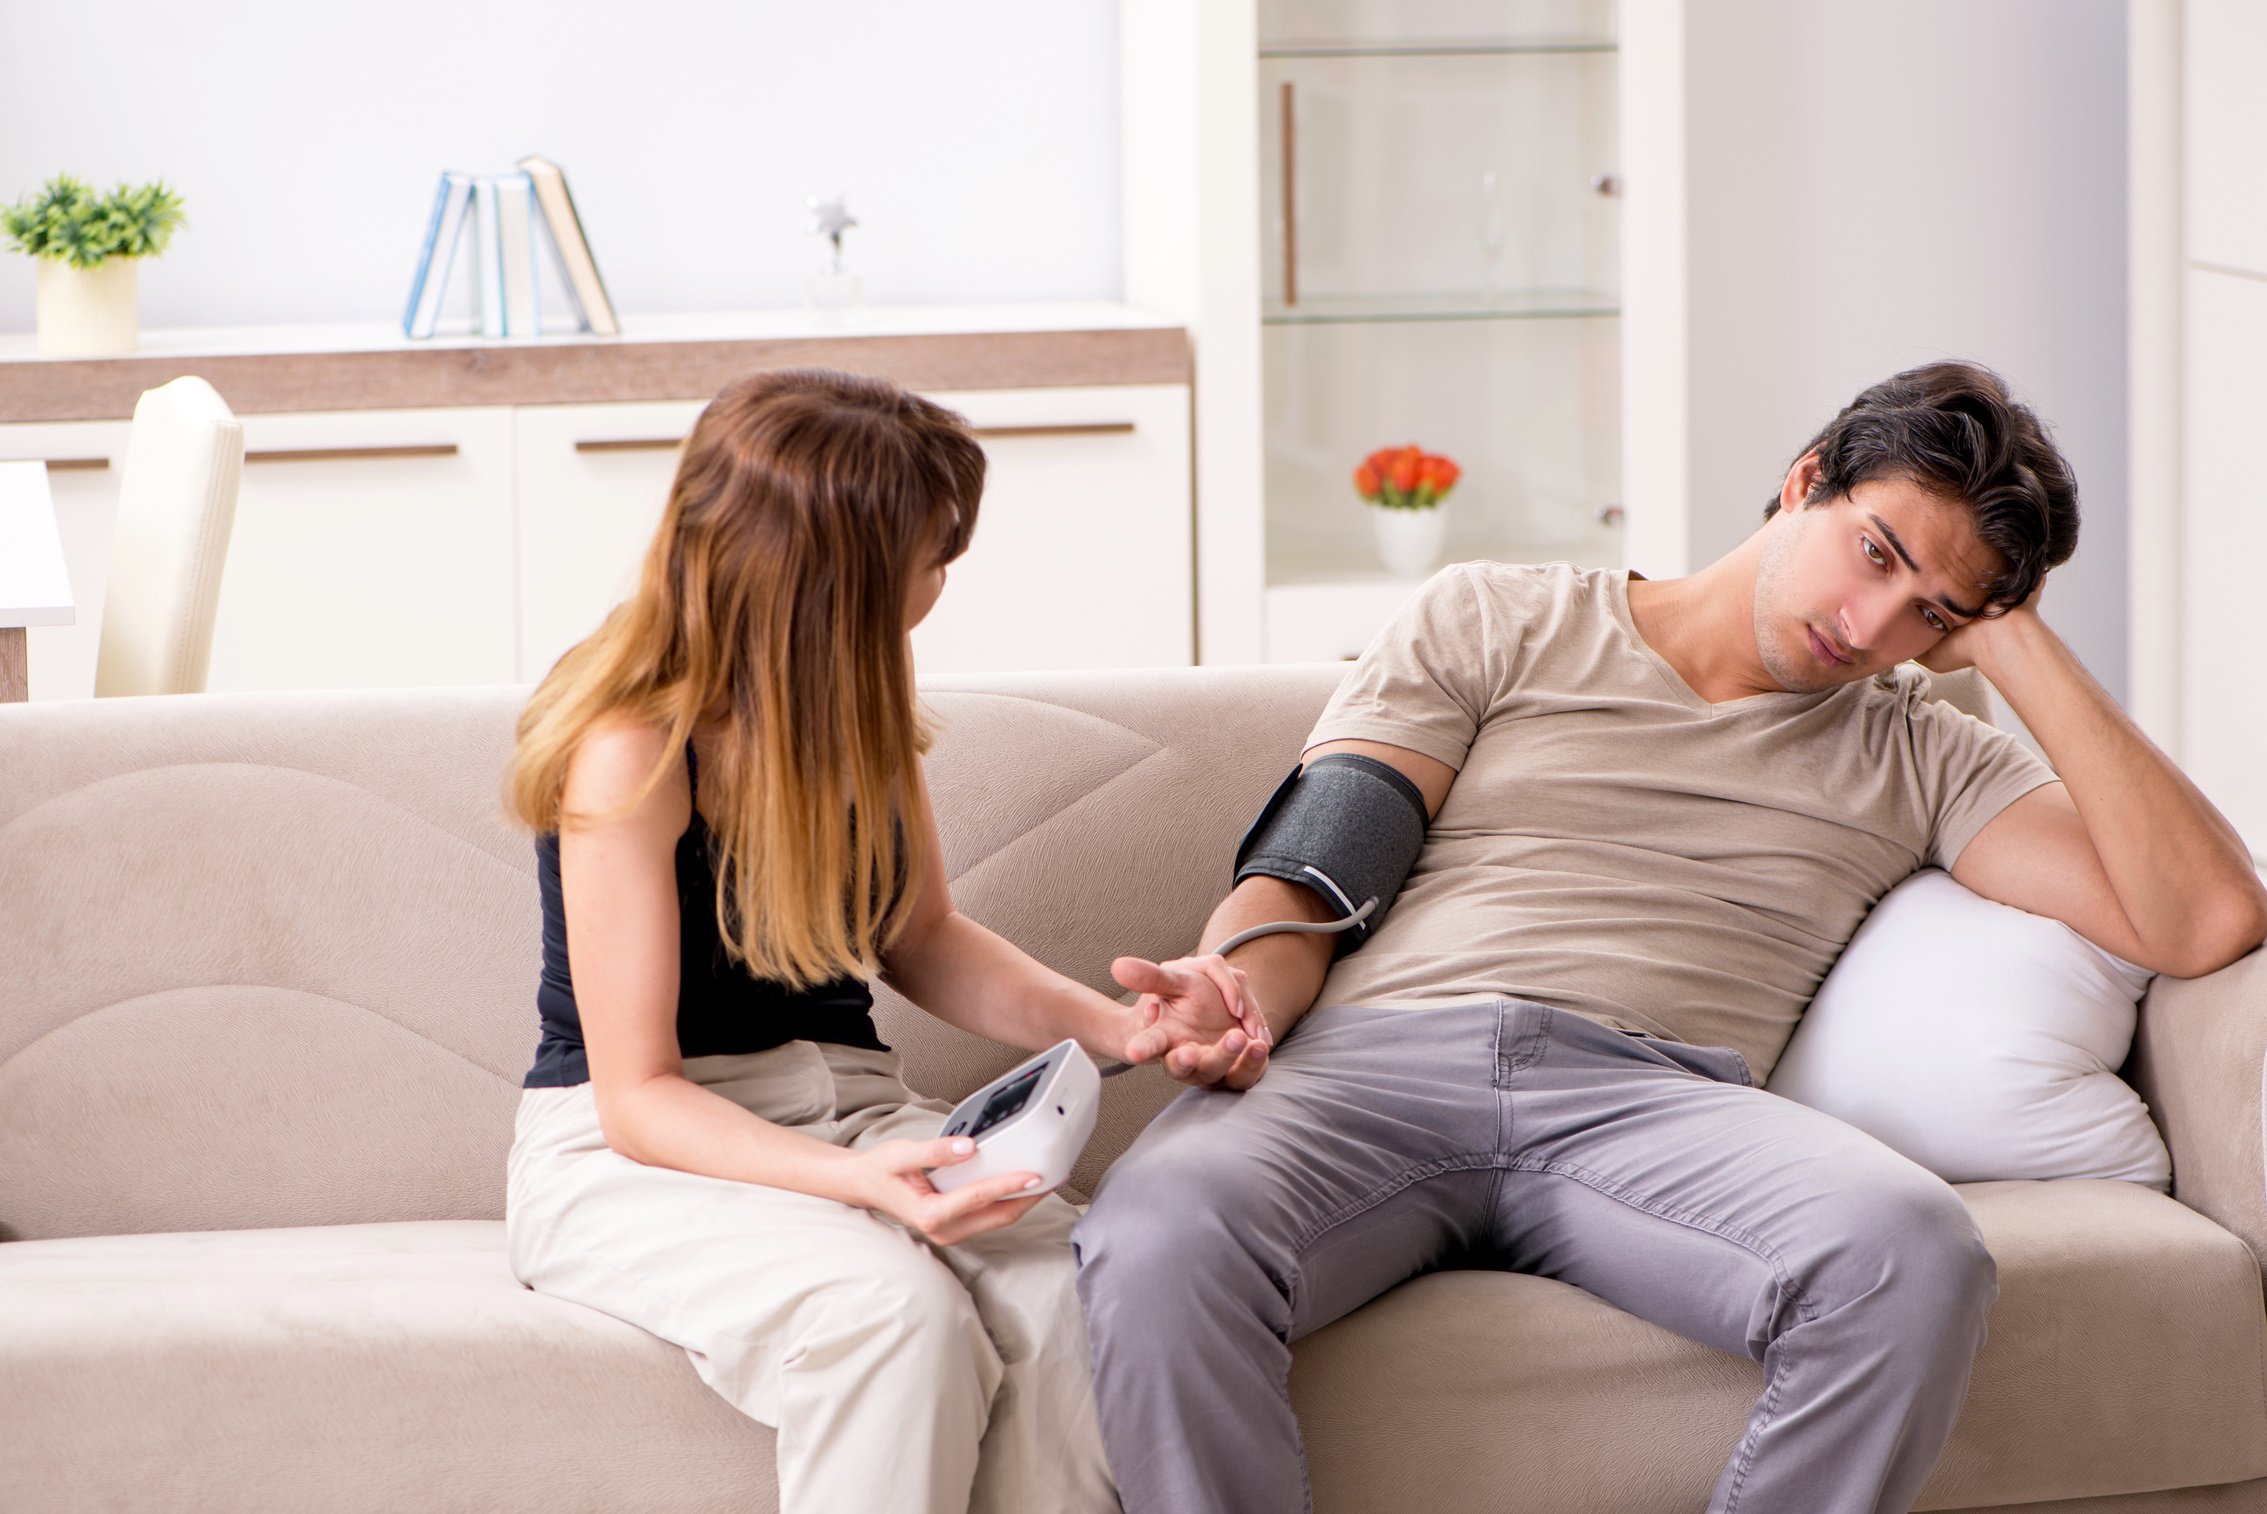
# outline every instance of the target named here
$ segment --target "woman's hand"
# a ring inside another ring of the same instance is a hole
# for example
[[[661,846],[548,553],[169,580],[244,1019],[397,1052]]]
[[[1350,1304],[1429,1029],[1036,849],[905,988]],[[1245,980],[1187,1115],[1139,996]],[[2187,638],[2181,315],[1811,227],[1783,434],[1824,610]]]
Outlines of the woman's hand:
[[[975,1182],[947,1193],[937,1191],[925,1171],[966,1161],[976,1153],[976,1143],[966,1137],[923,1141],[891,1140],[860,1152],[853,1158],[851,1190],[857,1202],[890,1218],[937,1245],[946,1246],[1010,1225],[1048,1195],[1031,1189],[1041,1180],[1028,1170]]]

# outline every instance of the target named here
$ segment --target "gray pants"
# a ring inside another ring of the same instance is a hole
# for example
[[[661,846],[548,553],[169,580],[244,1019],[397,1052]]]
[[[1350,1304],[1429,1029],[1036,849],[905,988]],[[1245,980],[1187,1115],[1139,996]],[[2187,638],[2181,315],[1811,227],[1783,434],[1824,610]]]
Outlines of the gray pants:
[[[1103,1435],[1127,1514],[1258,1514],[1309,1509],[1303,1452],[1288,1395],[1289,1345],[1414,1275],[1440,1266],[1497,1266],[1559,1279],[1689,1338],[1762,1361],[1766,1384],[1708,1506],[1719,1514],[1873,1514],[1910,1508],[1954,1423],[1996,1289],[1995,1268],[1960,1198],[1939,1179],[1841,1122],[1755,1089],[1737,1052],[1664,1043],[1525,1002],[1412,1011],[1327,1007],[1303,1019],[1250,1092],[1186,1092],[1113,1167],[1075,1233]]]

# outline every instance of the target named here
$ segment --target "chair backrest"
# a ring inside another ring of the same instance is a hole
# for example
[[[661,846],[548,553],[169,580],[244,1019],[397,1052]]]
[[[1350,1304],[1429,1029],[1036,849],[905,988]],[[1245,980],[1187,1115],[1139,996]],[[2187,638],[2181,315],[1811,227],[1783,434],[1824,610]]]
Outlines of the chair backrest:
[[[97,664],[95,692],[98,696],[202,692],[207,675],[220,585],[233,522],[244,454],[243,430],[226,404],[206,381],[189,375],[144,393],[137,404],[124,467]]]

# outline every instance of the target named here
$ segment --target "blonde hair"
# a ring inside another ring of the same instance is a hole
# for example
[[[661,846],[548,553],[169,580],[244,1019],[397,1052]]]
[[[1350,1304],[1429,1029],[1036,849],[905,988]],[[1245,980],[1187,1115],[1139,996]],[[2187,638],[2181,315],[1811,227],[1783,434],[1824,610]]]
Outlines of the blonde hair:
[[[725,388],[695,423],[634,593],[551,669],[522,712],[506,781],[507,809],[537,832],[604,817],[561,813],[566,768],[578,744],[597,722],[622,713],[667,729],[663,757],[625,810],[652,792],[701,721],[720,731],[698,783],[715,843],[718,932],[728,951],[753,974],[802,990],[849,974],[870,977],[909,917],[928,848],[925,826],[906,823],[932,730],[917,706],[903,617],[914,576],[965,551],[976,523],[986,459],[960,416],[884,381],[818,369],[762,372]]]

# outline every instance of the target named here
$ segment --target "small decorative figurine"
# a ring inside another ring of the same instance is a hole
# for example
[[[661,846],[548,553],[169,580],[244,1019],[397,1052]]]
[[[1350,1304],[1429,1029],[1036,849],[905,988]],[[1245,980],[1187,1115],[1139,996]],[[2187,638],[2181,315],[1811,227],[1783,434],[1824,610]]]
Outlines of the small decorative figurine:
[[[809,234],[826,236],[830,250],[826,268],[805,280],[806,305],[811,309],[841,311],[856,309],[861,303],[861,283],[858,275],[845,271],[842,255],[842,234],[860,223],[847,212],[844,195],[838,194],[830,198],[813,197],[806,202],[811,214]]]

